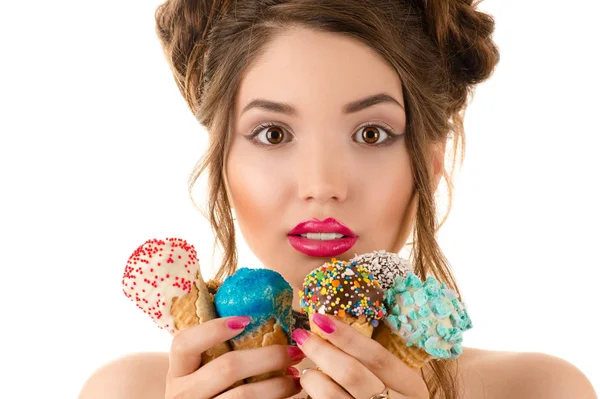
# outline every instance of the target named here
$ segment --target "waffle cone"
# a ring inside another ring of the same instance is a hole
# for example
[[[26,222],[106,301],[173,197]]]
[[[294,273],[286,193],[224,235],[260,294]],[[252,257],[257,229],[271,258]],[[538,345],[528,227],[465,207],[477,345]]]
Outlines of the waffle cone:
[[[420,369],[432,356],[423,349],[416,346],[407,346],[405,341],[398,335],[392,332],[392,331],[387,325],[383,324],[375,330],[374,339],[410,367],[416,370]]]
[[[280,324],[275,322],[275,318],[271,318],[267,323],[261,326],[255,331],[243,335],[239,338],[230,340],[231,343],[234,350],[238,350],[258,348],[273,345],[289,345],[288,337]],[[285,370],[279,370],[266,373],[244,379],[249,383],[265,380],[272,377],[285,375]]]
[[[205,285],[210,295],[211,300],[214,304],[214,297],[221,284],[221,282],[217,280],[212,279],[207,281],[206,280]]]
[[[212,297],[198,270],[197,270],[195,283],[189,293],[179,298],[177,297],[173,298],[170,311],[174,321],[174,328],[179,331],[189,327],[195,326],[212,319],[216,318],[216,314]],[[231,350],[227,342],[223,342],[209,349],[202,353],[202,364],[205,364],[226,353]]]
[[[345,323],[351,326],[362,334],[368,338],[371,338],[373,333],[373,326],[369,323],[364,315],[358,318],[350,316],[346,314],[342,317],[335,315],[331,315],[336,319]],[[310,328],[311,332],[317,335],[325,340],[328,340],[327,336],[322,331],[313,321],[311,317],[309,317]],[[312,399],[309,395],[306,399]],[[321,370],[318,366],[316,370]]]
[[[191,292],[181,297],[174,297],[171,304],[170,312],[174,320],[174,328],[179,331],[189,327],[198,325],[200,324],[200,320],[196,313],[196,303],[198,299],[198,289],[193,285]]]
[[[365,336],[371,339],[373,332],[373,326],[369,323],[364,315],[358,318],[350,316],[346,314],[342,317],[336,315],[332,317],[334,317],[338,320],[343,322],[351,326]],[[321,329],[313,322],[312,318],[309,318],[310,328],[312,332],[324,339],[327,340],[327,335],[323,333]]]

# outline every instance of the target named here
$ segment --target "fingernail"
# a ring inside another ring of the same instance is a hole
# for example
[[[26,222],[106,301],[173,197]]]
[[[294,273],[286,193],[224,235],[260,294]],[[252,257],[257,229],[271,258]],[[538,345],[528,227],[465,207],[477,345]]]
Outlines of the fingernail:
[[[288,346],[288,350],[291,360],[295,362],[304,359],[306,356],[301,349],[295,346]]]
[[[286,375],[295,377],[299,377],[300,376],[300,372],[294,367],[287,367],[286,371]]]
[[[226,323],[227,327],[233,330],[237,330],[245,328],[250,322],[251,321],[249,317],[245,316],[242,316],[238,317],[233,317],[229,319]]]
[[[298,345],[303,345],[304,342],[309,338],[310,334],[309,332],[303,329],[295,329],[292,333],[292,338],[296,341]]]
[[[332,334],[335,330],[335,326],[332,320],[327,317],[327,316],[317,313],[316,313],[311,317],[313,317],[313,321],[321,330],[327,334]]]

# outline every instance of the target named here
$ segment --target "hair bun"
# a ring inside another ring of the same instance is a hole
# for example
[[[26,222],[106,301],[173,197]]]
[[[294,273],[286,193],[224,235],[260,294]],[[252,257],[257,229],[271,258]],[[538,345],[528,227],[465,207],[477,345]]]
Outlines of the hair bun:
[[[167,0],[157,8],[155,13],[156,27],[156,32],[173,73],[179,89],[190,106],[196,105],[197,93],[201,93],[204,80],[204,63],[207,47],[207,41],[211,28],[220,17],[226,13],[233,1],[229,0]],[[200,72],[200,80],[189,80],[192,71]]]
[[[443,57],[447,59],[449,71],[457,84],[474,85],[483,81],[490,77],[496,65],[499,61],[499,50],[491,38],[495,25],[494,18],[490,15],[477,11],[476,7],[482,1],[464,0],[421,0],[429,33],[436,42]]]

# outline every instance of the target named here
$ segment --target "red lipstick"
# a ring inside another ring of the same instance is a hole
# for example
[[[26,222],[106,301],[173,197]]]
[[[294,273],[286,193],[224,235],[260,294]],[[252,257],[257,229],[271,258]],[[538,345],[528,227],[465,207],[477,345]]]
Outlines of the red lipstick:
[[[333,218],[328,218],[323,221],[316,219],[307,220],[299,224],[288,233],[288,240],[293,248],[300,252],[313,257],[334,257],[343,253],[349,250],[354,246],[358,239],[352,230],[340,222]]]

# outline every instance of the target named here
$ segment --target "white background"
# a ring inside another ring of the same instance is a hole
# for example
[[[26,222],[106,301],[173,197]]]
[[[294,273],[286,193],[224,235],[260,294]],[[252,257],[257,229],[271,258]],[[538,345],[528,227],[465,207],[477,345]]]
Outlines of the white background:
[[[205,149],[206,134],[189,112],[176,87],[154,33],[154,11],[160,1],[58,1],[10,1],[2,6],[0,81],[0,201],[1,299],[5,315],[1,325],[2,397],[21,398],[75,398],[86,378],[100,365],[134,351],[168,351],[171,338],[124,296],[120,285],[124,266],[131,252],[148,238],[184,237],[198,248],[205,277],[212,273],[210,227],[188,199],[187,176]],[[583,371],[600,391],[598,330],[593,327],[598,307],[599,178],[599,82],[597,1],[587,0],[568,7],[564,1],[532,0],[486,0],[479,8],[496,16],[496,39],[502,58],[493,78],[479,86],[466,117],[467,144],[466,161],[456,177],[456,197],[451,217],[440,233],[440,243],[453,266],[475,327],[465,335],[465,346],[497,350],[543,352],[567,359]],[[258,265],[242,243],[240,247],[242,265]]]

